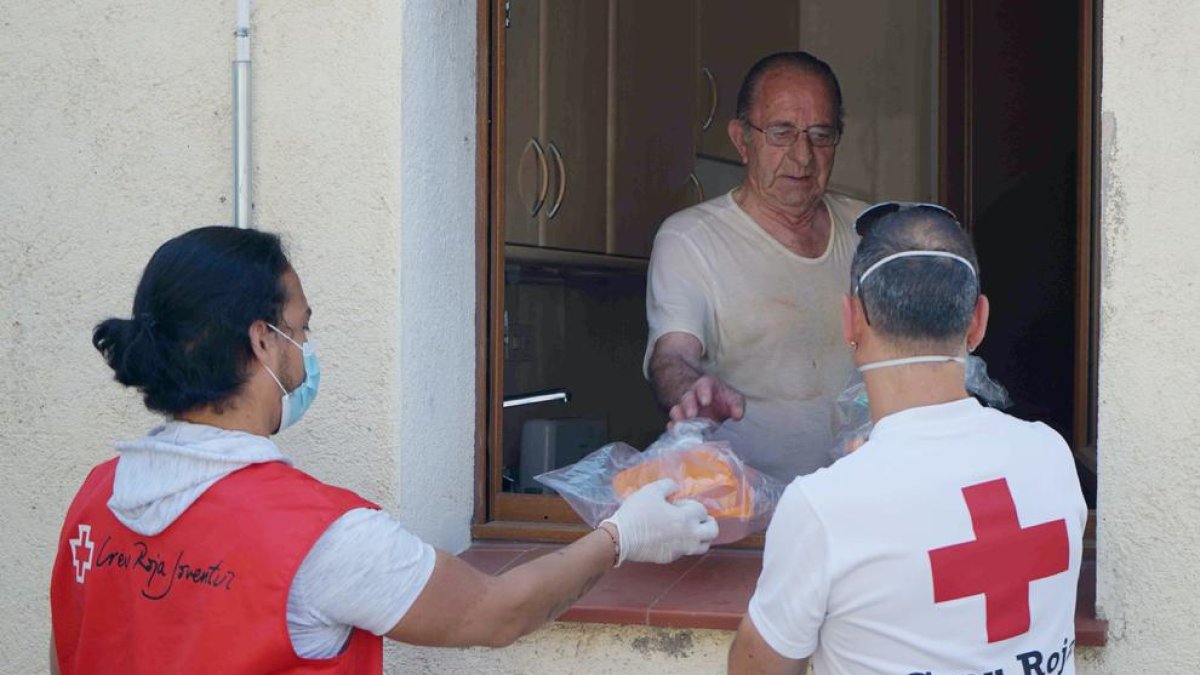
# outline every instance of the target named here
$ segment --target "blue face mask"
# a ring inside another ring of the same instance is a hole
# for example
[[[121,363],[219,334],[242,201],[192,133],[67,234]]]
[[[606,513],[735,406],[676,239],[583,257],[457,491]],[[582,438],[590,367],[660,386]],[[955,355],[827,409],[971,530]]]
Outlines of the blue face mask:
[[[301,345],[273,325],[267,324],[270,328],[293,344],[302,351],[306,375],[304,381],[292,391],[288,392],[274,372],[268,367],[264,366],[283,392],[281,399],[281,418],[277,433],[282,431],[300,419],[311,405],[318,393],[320,378],[320,367],[311,339]]]

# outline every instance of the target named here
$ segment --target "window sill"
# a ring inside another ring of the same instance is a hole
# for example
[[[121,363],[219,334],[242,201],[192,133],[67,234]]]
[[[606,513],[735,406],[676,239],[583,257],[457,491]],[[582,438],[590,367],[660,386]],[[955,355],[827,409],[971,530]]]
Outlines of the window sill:
[[[627,563],[609,573],[589,592],[560,617],[560,621],[724,630],[735,631],[745,612],[761,569],[761,551],[718,549],[701,556],[686,557],[669,565]],[[556,545],[518,542],[476,542],[460,557],[487,574],[496,574],[557,549]],[[1079,646],[1102,646],[1106,643],[1107,623],[1094,617],[1095,562],[1086,559],[1081,570],[1076,613],[1076,641]]]

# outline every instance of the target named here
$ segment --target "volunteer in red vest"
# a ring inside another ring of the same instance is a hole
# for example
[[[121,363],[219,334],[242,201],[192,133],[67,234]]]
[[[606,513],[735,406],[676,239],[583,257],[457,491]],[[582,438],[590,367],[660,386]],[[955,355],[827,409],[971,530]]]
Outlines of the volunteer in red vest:
[[[493,578],[421,541],[380,508],[350,491],[327,485],[295,469],[270,436],[299,421],[318,393],[321,371],[309,333],[311,312],[299,279],[273,233],[210,226],[188,232],[160,246],[143,273],[129,319],[108,319],[97,326],[92,340],[123,385],[140,390],[146,407],[168,418],[141,439],[116,444],[119,456],[94,467],[67,512],[51,580],[51,667],[64,673],[382,673],[382,637],[423,645],[506,645],[558,615],[610,568],[624,560],[662,562],[705,551],[718,528],[696,501],[666,502],[674,486],[666,480],[643,487],[596,530],[560,550]]]
[[[984,339],[989,305],[980,291],[978,263],[969,240],[951,213],[937,206],[884,203],[863,213],[856,224],[862,239],[853,260],[851,292],[843,302],[844,338],[865,381],[874,427],[866,444],[828,468],[795,480],[785,492],[767,532],[762,573],[729,655],[730,673],[803,673],[810,657],[818,675],[940,675],[966,673],[1074,674],[1074,607],[1086,510],[1071,454],[1063,438],[1044,424],[1022,421],[978,404],[964,389],[964,358]]]

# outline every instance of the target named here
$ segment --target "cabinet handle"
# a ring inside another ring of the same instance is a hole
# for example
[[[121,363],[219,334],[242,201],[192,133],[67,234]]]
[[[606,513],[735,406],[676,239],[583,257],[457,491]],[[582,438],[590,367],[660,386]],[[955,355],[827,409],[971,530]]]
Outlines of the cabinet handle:
[[[701,130],[705,131],[709,129],[713,122],[718,102],[718,92],[715,78],[710,69],[705,66],[702,69],[702,73],[708,81],[710,93],[710,107],[706,118],[701,126]]]
[[[535,217],[544,204],[548,189],[548,168],[544,152],[540,144],[536,138],[531,138],[527,144],[522,154],[523,157],[531,148],[536,152],[539,164],[540,185],[537,196],[530,210],[530,218]]]
[[[554,204],[547,213],[547,219],[553,219],[556,215],[562,205],[565,193],[567,177],[563,157],[554,142],[548,143],[548,149],[555,159],[559,178],[557,194]]]
[[[689,181],[692,182],[698,195],[698,203],[705,202],[705,194],[702,185],[694,172],[691,172],[688,177]]]

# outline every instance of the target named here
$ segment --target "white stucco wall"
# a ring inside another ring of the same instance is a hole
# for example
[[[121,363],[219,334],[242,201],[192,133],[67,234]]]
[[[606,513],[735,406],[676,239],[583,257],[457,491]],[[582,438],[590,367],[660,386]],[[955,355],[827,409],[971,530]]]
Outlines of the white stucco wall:
[[[290,234],[294,261],[305,282],[326,369],[321,400],[310,420],[284,435],[306,467],[330,482],[353,487],[401,515],[412,530],[435,545],[458,553],[469,544],[474,458],[475,254],[475,3],[471,0],[449,2],[303,3],[262,2],[253,19],[258,226]]]
[[[403,515],[413,531],[432,543],[456,553],[468,547],[474,494],[476,311],[476,87],[477,25],[475,0],[442,1],[412,0],[404,4],[402,53],[404,62],[400,95],[402,116],[400,217],[403,243],[400,253],[400,322],[396,336],[401,361],[394,447],[399,449],[400,470],[395,489]]]
[[[457,552],[469,541],[474,456],[475,168],[475,0],[350,3],[266,0],[253,13],[255,197],[257,226],[282,233],[315,311],[314,324],[324,371],[321,396],[304,421],[278,438],[301,466],[324,480],[354,489],[396,513],[428,541]],[[134,393],[121,390],[90,343],[91,327],[106,316],[127,315],[142,267],[159,243],[193,226],[230,221],[230,94],[234,1],[182,4],[129,0],[115,3],[7,3],[0,15],[0,368],[0,498],[9,550],[0,559],[0,673],[44,672],[49,629],[47,581],[63,512],[89,467],[111,455],[111,441],[138,434],[155,422]]]
[[[1200,49],[1192,33],[1200,23],[1200,3],[1184,0],[1105,0],[1103,16],[1102,267],[1099,429],[1098,606],[1110,625],[1109,645],[1088,655],[1085,673],[1183,673],[1200,663],[1200,575],[1194,562],[1200,554],[1200,507],[1194,480],[1200,473],[1200,424],[1195,417],[1200,404],[1195,382],[1196,356],[1192,337],[1200,327],[1194,308],[1200,307],[1200,269],[1195,262],[1200,243],[1195,197],[1200,176]]]
[[[146,428],[154,418],[143,411],[135,394],[122,391],[90,344],[91,326],[104,317],[129,312],[137,278],[156,245],[190,225],[230,221],[229,69],[233,3],[227,8],[198,4],[143,3],[7,3],[0,15],[0,269],[0,500],[8,551],[0,560],[4,591],[0,596],[0,669],[7,673],[44,672],[49,631],[48,577],[65,508],[90,466],[111,455],[111,442]]]
[[[668,629],[590,624],[554,623],[502,650],[475,648],[470,649],[404,648],[390,664],[394,672],[409,675],[432,675],[477,673],[485,675],[627,675],[644,673],[648,675],[708,675],[725,672],[725,663],[732,632],[707,630]]]
[[[455,551],[467,543],[472,491],[474,358],[474,0],[347,3],[263,1],[254,14],[256,197],[259,226],[284,233],[313,305],[325,374],[320,403],[280,440],[307,470],[380,501],[427,539]],[[233,2],[170,4],[128,0],[116,3],[10,3],[0,15],[0,346],[0,498],[8,549],[0,559],[0,673],[43,672],[49,626],[46,581],[61,515],[88,467],[107,456],[111,441],[137,433],[154,421],[132,393],[120,390],[89,343],[90,329],[102,317],[127,312],[140,270],[157,244],[193,225],[229,221],[229,74]],[[1185,0],[1106,0],[1104,9],[1101,401],[1100,412],[1099,608],[1111,624],[1108,647],[1080,650],[1080,673],[1181,672],[1200,661],[1200,577],[1191,562],[1200,554],[1200,511],[1190,483],[1200,470],[1191,344],[1200,289],[1195,253],[1200,247],[1193,196],[1200,172],[1200,50],[1189,31],[1200,22],[1200,4]],[[388,669],[393,672],[720,673],[730,633],[557,624],[504,651],[391,648]]]

